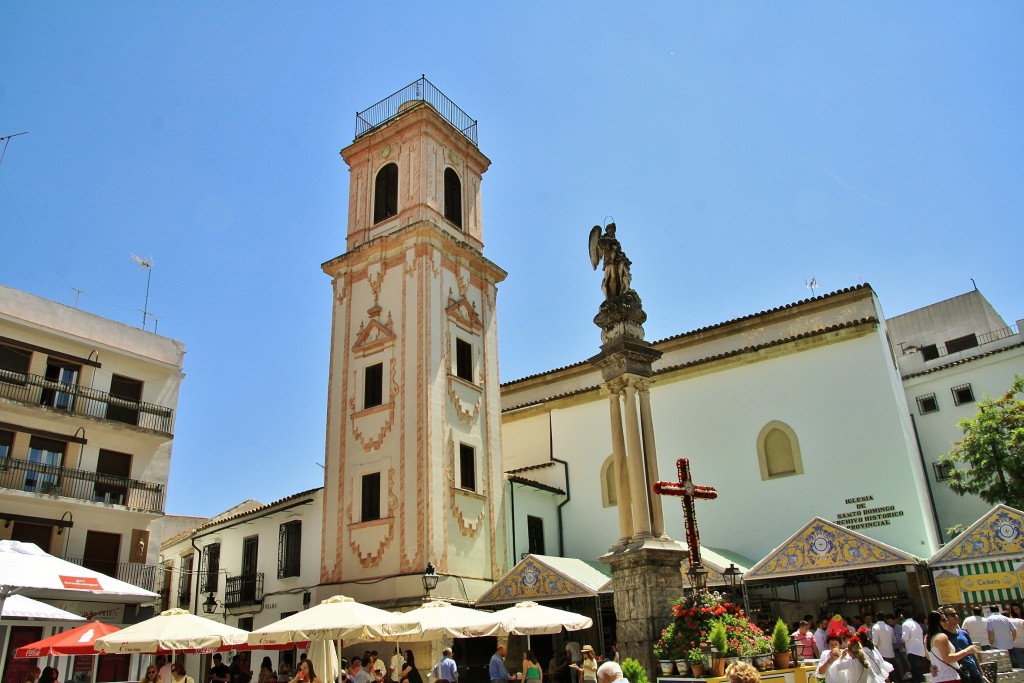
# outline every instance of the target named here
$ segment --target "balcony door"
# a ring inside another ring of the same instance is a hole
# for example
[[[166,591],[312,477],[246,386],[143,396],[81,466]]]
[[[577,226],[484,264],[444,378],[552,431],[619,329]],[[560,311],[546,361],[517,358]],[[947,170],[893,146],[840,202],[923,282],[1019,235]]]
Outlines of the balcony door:
[[[143,382],[118,375],[112,375],[109,394],[113,397],[107,406],[106,415],[108,419],[134,425],[138,425],[139,409],[138,404],[142,399]]]
[[[96,501],[121,505],[125,504],[128,492],[127,485],[131,470],[132,456],[128,454],[100,449],[98,456],[96,473],[97,477],[94,487],[94,496]]]
[[[251,536],[243,539],[242,560],[242,587],[241,598],[244,604],[254,604],[256,596],[257,580],[258,536]]]
[[[59,493],[60,479],[60,474],[67,443],[36,436],[32,436],[29,443],[28,461],[31,465],[27,468],[23,489],[28,492],[51,494]]]
[[[82,366],[57,359],[51,357],[47,364],[45,378],[51,382],[66,386],[69,390],[61,390],[65,387],[58,388],[48,387],[43,389],[41,396],[41,403],[54,408],[71,411],[74,406],[74,388],[77,384]]]
[[[120,553],[121,535],[109,533],[87,530],[82,564],[87,568],[95,570],[116,578],[117,574],[118,560]]]

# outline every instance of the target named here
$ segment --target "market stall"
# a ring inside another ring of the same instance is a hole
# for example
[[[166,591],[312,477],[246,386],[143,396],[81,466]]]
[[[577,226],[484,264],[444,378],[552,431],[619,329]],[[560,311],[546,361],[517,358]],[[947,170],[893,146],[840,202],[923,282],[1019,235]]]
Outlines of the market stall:
[[[804,615],[832,611],[856,614],[881,611],[893,612],[899,609],[928,608],[931,594],[927,591],[928,578],[922,560],[906,552],[819,517],[815,517],[754,566],[741,578],[750,603],[751,615],[764,622],[770,614],[782,616],[787,622],[796,621]]]
[[[1024,513],[1001,503],[963,532],[954,538],[928,560],[939,603],[990,604],[1004,604],[1024,598]]]

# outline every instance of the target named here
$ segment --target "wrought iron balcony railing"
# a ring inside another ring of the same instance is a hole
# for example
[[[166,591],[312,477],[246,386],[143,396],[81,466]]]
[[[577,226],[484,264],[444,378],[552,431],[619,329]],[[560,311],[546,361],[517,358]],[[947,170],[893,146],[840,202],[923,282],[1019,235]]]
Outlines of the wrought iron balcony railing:
[[[72,499],[121,505],[134,510],[158,513],[163,512],[164,496],[164,485],[157,483],[140,481],[88,471],[30,462],[8,457],[0,458],[0,488],[17,490],[47,495],[54,495]]]
[[[255,573],[257,574],[227,577],[224,603],[226,607],[231,608],[258,604],[263,601],[264,583],[264,573]]]
[[[470,140],[473,144],[477,146],[477,121],[473,119],[454,103],[423,76],[417,80],[363,111],[357,113],[356,130],[356,138],[397,116],[402,105],[410,101],[423,101],[429,104],[447,121]]]
[[[83,386],[55,382],[42,376],[0,369],[0,397],[32,405],[42,405],[73,413],[132,425],[167,434],[171,433],[173,411],[169,408],[143,402],[126,399]]]
[[[128,562],[121,562],[102,560],[91,560],[87,562],[80,558],[64,557],[66,561],[98,571],[146,590],[155,591],[159,566],[148,564]]]

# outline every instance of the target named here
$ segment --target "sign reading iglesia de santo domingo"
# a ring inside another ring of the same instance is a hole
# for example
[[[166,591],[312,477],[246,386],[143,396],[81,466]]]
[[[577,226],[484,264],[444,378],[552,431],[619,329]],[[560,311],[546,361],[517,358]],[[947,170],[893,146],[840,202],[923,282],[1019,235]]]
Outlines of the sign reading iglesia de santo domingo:
[[[835,519],[836,523],[853,530],[864,529],[890,525],[892,519],[902,517],[905,512],[892,505],[878,506],[874,504],[874,497],[871,495],[844,499],[847,506],[853,506],[853,509],[838,513]]]

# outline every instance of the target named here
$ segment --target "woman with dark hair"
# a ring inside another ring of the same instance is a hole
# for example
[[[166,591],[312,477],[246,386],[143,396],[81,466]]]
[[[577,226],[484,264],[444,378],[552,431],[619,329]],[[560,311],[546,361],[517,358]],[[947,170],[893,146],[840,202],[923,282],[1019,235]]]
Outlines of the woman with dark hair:
[[[410,683],[423,683],[421,675],[416,666],[414,656],[412,650],[406,650],[404,654],[405,662],[405,668],[401,671],[400,680]]]
[[[53,667],[48,666],[43,669],[37,683],[58,683],[58,671]]]
[[[321,683],[314,670],[311,660],[307,657],[300,662],[298,672],[294,678],[289,683]]]
[[[926,647],[931,656],[934,675],[931,676],[931,683],[939,683],[956,682],[960,680],[959,667],[959,661],[966,656],[976,654],[981,651],[978,645],[971,645],[961,651],[957,652],[953,646],[947,626],[948,617],[940,611],[932,611],[928,617],[928,634],[926,638]]]
[[[537,658],[532,650],[528,649],[523,654],[522,672],[524,679],[524,683],[541,683],[542,677],[540,665]]]
[[[258,683],[273,683],[277,680],[277,676],[273,670],[272,662],[269,656],[265,656],[262,660],[258,677]]]

